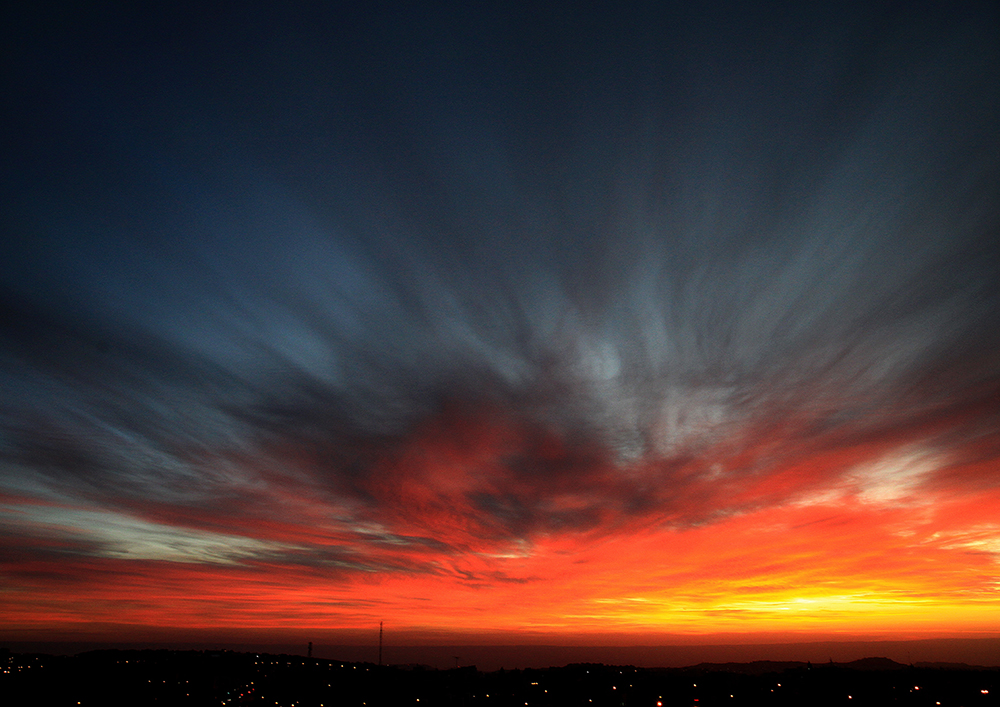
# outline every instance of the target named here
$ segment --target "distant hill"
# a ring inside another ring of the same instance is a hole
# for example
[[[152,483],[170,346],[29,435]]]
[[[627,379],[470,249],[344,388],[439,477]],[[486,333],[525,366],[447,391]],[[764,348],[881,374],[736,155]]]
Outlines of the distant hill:
[[[987,666],[975,665],[971,665],[963,663],[945,662],[918,662],[913,665],[918,668],[924,668],[946,670],[971,670],[975,671],[986,670],[997,670]]]
[[[831,667],[863,671],[881,671],[906,669],[910,666],[882,657],[871,657],[848,662],[840,663],[831,662],[814,664],[800,661],[756,661],[740,663],[735,662],[719,663],[700,663],[687,669],[711,672],[728,672],[740,674],[757,676],[769,673],[779,673],[787,670],[812,668],[819,669],[826,669]],[[939,664],[943,667],[949,664]],[[950,664],[956,666],[965,664]]]
[[[806,668],[808,663],[799,661],[774,661],[763,660],[744,663],[735,662],[719,663],[700,663],[684,669],[689,670],[696,670],[710,672],[729,672],[748,675],[759,675],[799,668]]]
[[[909,666],[884,657],[870,657],[844,663],[834,663],[838,666],[858,670],[876,670],[881,671],[907,669]]]

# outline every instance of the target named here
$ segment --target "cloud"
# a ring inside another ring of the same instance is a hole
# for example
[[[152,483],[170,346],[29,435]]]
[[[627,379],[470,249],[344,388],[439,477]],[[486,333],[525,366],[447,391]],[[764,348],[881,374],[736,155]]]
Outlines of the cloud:
[[[37,533],[66,537],[77,544],[90,547],[89,554],[100,557],[203,563],[233,563],[241,559],[286,551],[292,549],[275,543],[267,543],[242,537],[192,531],[181,528],[154,524],[114,513],[80,510],[37,505],[27,509],[8,506],[0,507],[0,522],[24,529],[31,528]]]
[[[214,55],[215,38],[170,64],[189,79],[162,75],[154,108],[136,104],[135,76],[119,76],[118,63],[84,62],[68,93],[43,80],[24,117],[26,150],[52,156],[51,169],[7,167],[18,232],[0,259],[0,502],[17,551],[3,566],[17,576],[56,582],[58,560],[79,577],[128,575],[155,605],[157,575],[172,578],[169,598],[200,611],[183,587],[205,588],[208,604],[254,598],[270,611],[292,598],[323,603],[324,580],[336,588],[330,606],[364,606],[357,587],[379,582],[394,607],[448,588],[459,614],[482,611],[481,588],[545,586],[586,601],[637,597],[636,566],[705,611],[771,611],[786,599],[756,588],[831,582],[830,606],[873,592],[936,591],[916,578],[924,560],[935,562],[937,589],[953,598],[962,554],[975,551],[976,593],[990,582],[994,529],[972,500],[991,510],[997,485],[1000,282],[997,208],[996,51],[987,22],[888,15],[843,29],[850,41],[800,16],[801,33],[762,47],[736,23],[717,36],[714,21],[664,29],[704,61],[677,61],[659,39],[649,46],[649,71],[582,19],[596,42],[571,62],[529,45],[485,63],[427,61],[433,72],[371,58],[365,33],[354,64],[385,81],[338,78],[337,88],[303,73],[278,48],[260,48],[287,82],[249,74],[220,94],[214,79],[233,58]],[[539,594],[532,622],[546,623],[545,611],[583,616],[584,607]],[[730,586],[751,598],[710,606]],[[233,576],[250,583],[245,592],[225,585]],[[316,52],[316,36],[295,45]]]

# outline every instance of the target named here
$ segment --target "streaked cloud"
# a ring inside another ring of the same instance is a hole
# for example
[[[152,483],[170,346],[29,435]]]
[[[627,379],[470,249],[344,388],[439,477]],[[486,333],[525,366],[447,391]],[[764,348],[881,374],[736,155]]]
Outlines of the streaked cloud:
[[[178,51],[157,40],[113,50],[99,36],[125,37],[116,23],[57,42],[54,28],[17,47],[22,63],[5,79],[21,141],[1,174],[13,208],[0,266],[0,517],[6,534],[0,576],[13,623],[99,622],[359,626],[390,614],[413,627],[573,631],[766,627],[877,630],[988,626],[995,617],[1000,469],[1000,228],[995,11],[981,8],[900,10],[878,6],[830,19],[820,8],[764,24],[753,12],[731,25],[667,9],[634,23],[612,15],[475,17],[457,34],[438,16],[418,39],[405,17],[234,18],[223,38],[211,26],[169,29]],[[57,57],[78,49],[79,63],[39,59],[47,46]]]

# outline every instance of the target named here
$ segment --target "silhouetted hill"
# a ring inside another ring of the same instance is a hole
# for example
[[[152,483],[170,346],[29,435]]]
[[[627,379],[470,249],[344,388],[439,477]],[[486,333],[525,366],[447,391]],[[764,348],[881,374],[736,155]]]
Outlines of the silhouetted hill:
[[[832,664],[856,670],[898,670],[910,667],[887,658],[881,657],[871,657],[838,664],[836,663]]]
[[[109,707],[148,705],[187,707],[247,707],[263,705],[386,707],[413,704],[430,707],[524,707],[614,707],[663,704],[705,707],[751,705],[831,707],[847,704],[860,706],[956,704],[970,706],[995,704],[1000,690],[1000,670],[950,663],[910,666],[880,657],[845,662],[757,661],[746,663],[704,663],[684,668],[646,668],[598,663],[577,663],[563,667],[478,671],[473,665],[445,670],[416,665],[390,667],[281,654],[243,653],[230,651],[100,650],[65,656],[0,652],[0,695],[31,695],[30,703],[52,707],[94,704]]]
[[[805,668],[809,664],[798,661],[771,661],[764,660],[745,663],[732,662],[722,663],[701,663],[689,667],[686,669],[708,672],[728,672],[746,675],[753,675],[757,676],[769,673],[775,673],[797,668]]]
[[[945,670],[957,670],[982,671],[997,670],[987,666],[975,665],[971,665],[963,663],[945,662],[919,662],[914,664],[914,667],[921,668]]]
[[[699,670],[707,672],[727,672],[756,676],[796,669],[819,669],[832,667],[852,670],[871,671],[899,670],[910,667],[887,658],[881,657],[871,657],[843,663],[828,662],[815,664],[799,661],[756,661],[740,663],[736,662],[718,663],[700,663],[689,668],[693,670]]]

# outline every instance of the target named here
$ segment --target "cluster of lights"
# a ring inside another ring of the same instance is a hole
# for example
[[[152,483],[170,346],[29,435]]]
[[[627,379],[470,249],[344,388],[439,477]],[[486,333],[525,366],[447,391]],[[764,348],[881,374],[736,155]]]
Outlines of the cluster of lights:
[[[222,701],[221,705],[225,707],[227,703],[238,702],[245,698],[250,698],[256,689],[254,681],[250,681],[249,683],[241,686],[228,693],[231,697]],[[0,673],[5,674],[10,674],[15,670],[19,672],[34,667],[46,667],[38,662],[39,658],[35,657],[27,660],[22,664],[15,664],[12,657],[8,659],[8,665],[0,669]],[[300,665],[291,661],[283,660],[269,661],[269,665],[285,666]],[[922,692],[926,694],[927,690],[918,685],[912,685],[909,692]],[[359,665],[339,664],[340,669],[350,669],[357,670]],[[663,707],[664,703],[662,694],[655,702],[655,707]],[[979,691],[981,695],[989,695],[991,690],[984,688]],[[529,686],[541,688],[540,682],[536,681],[532,681]],[[289,704],[289,707],[299,707],[300,702],[294,701]],[[176,685],[189,684],[190,680],[184,681],[177,680]],[[115,662],[121,664],[123,663],[128,664],[130,660],[120,660]],[[845,699],[853,701],[853,694],[848,694]],[[254,661],[255,665],[264,665],[265,661]],[[327,668],[331,670],[337,666],[332,664],[327,664]],[[282,703],[275,701],[274,703],[276,707],[283,707]],[[613,691],[617,692],[617,685],[611,685]],[[783,683],[775,683],[777,688],[781,688]],[[421,703],[421,698],[415,698],[415,703]],[[161,680],[162,684],[167,685],[169,680]],[[314,665],[317,667],[322,667],[318,660]],[[530,707],[530,703],[527,701],[524,702],[525,707]],[[692,683],[693,688],[698,688],[698,683]],[[735,695],[730,693],[729,697],[735,700]],[[141,663],[146,661],[137,660],[132,662],[137,663]],[[693,701],[698,704],[699,700],[696,696]],[[327,687],[332,689],[332,683],[328,683]],[[634,688],[634,684],[629,684],[628,688]],[[940,706],[942,702],[938,701],[934,704]],[[545,694],[549,692],[547,689],[542,688]],[[490,694],[485,694],[486,699],[490,697]],[[306,666],[307,662],[302,662],[301,665]],[[260,696],[259,699],[264,700],[266,697]],[[362,666],[365,671],[371,670]],[[623,675],[623,671],[619,671],[619,675]],[[151,683],[153,682],[150,678],[147,682]],[[593,704],[593,698],[588,701]],[[321,702],[319,707],[325,707]],[[771,689],[772,694],[776,689]],[[472,695],[473,699],[478,696]],[[28,662],[33,660],[34,664]],[[310,666],[314,663],[308,663]],[[187,693],[189,697],[191,693]]]

